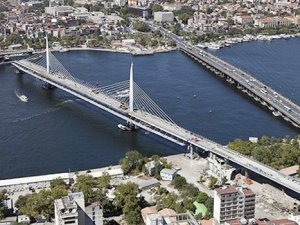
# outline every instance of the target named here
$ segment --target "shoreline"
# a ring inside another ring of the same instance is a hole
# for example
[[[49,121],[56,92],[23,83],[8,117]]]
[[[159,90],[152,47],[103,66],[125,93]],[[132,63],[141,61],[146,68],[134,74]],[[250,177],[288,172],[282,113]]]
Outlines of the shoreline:
[[[275,40],[287,40],[296,38],[300,38],[300,33],[295,33],[297,34],[289,34],[269,35],[265,35],[261,34],[257,35],[245,35],[241,37],[224,37],[224,39],[216,41],[211,41],[198,43],[197,46],[203,48],[203,49],[218,50],[222,48],[230,47],[237,44],[255,42],[265,42],[269,43]]]
[[[168,49],[162,49],[150,50],[145,52],[137,53],[132,51],[119,49],[100,48],[79,47],[73,47],[71,48],[63,48],[66,52],[69,51],[97,51],[106,52],[121,53],[130,54],[134,56],[144,56],[151,55],[159,53],[165,53],[177,50],[179,48],[175,47]]]

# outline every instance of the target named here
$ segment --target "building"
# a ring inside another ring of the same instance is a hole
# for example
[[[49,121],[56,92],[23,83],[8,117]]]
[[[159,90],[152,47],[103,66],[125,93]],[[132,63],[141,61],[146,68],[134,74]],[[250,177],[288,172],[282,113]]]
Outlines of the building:
[[[161,22],[173,22],[174,20],[174,13],[172,12],[154,12],[154,21]]]
[[[160,175],[162,180],[171,181],[176,177],[177,173],[177,171],[173,169],[167,169],[165,168],[161,170]]]
[[[122,7],[126,5],[127,1],[128,0],[114,0],[114,4],[118,6],[121,6]]]
[[[288,19],[287,18],[275,17],[265,17],[267,18],[263,18],[255,20],[255,25],[262,28],[274,28],[282,26],[287,26],[291,25],[292,22]]]
[[[287,219],[270,220],[270,221],[263,220],[251,219],[249,220],[243,219],[239,220],[234,220],[226,222],[225,225],[297,225],[299,224],[294,221]]]
[[[207,160],[209,164],[209,170],[207,171],[208,175],[216,177],[218,180],[218,184],[221,184],[223,180],[223,179],[230,180],[234,179],[235,169],[236,171],[236,169],[229,165],[225,160],[218,157],[215,154],[211,153],[210,152],[209,158],[208,156]]]
[[[85,213],[86,215],[85,220],[85,225],[103,225],[103,214],[102,209],[98,203],[93,203],[91,204],[85,208]]]
[[[242,25],[252,25],[254,22],[253,17],[248,15],[240,15],[242,16],[237,16],[236,18],[236,22]]]
[[[54,203],[55,213],[55,225],[103,225],[103,211],[97,203],[94,203],[85,207],[85,203],[84,196],[82,192],[78,192],[74,193],[70,193],[66,196],[60,199],[56,199]]]
[[[234,220],[238,220],[243,218],[248,219],[253,219],[255,215],[255,194],[250,189],[241,187],[234,185],[229,186],[225,186],[220,188],[215,189],[214,194],[214,220],[215,224],[223,224],[228,221]]]
[[[295,165],[293,166],[284,168],[279,171],[284,174],[289,176],[293,176],[297,174],[299,172],[297,172],[299,169],[299,165]]]
[[[147,207],[143,209],[142,208],[141,212],[143,220],[146,225],[179,225],[177,224],[184,225],[199,225],[199,224],[194,218],[190,212],[183,213],[177,214],[174,210],[166,208],[161,210],[157,212],[156,208],[154,207]]]
[[[128,8],[128,13],[138,16],[148,19],[151,15],[151,13],[152,13],[150,8],[148,7],[143,7],[133,6]]]
[[[55,225],[84,225],[85,223],[85,215],[84,211],[85,205],[84,196],[82,192],[78,192],[76,193],[71,193],[64,197],[60,199],[55,200],[54,204],[55,210]]]

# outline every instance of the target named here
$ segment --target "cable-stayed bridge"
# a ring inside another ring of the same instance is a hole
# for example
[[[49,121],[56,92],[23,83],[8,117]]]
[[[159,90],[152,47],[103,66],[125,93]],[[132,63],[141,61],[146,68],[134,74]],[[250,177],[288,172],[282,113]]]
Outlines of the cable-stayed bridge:
[[[211,152],[260,175],[280,185],[300,194],[300,181],[292,177],[283,174],[276,170],[231,150],[227,147],[210,140],[183,128],[178,125],[149,97],[133,80],[133,65],[131,65],[129,81],[125,81],[106,86],[97,86],[73,77],[68,71],[47,48],[46,52],[33,56],[29,58],[13,62],[13,64],[17,69],[26,73],[50,85],[54,86],[75,96],[127,122],[129,128],[141,128],[170,141],[182,146],[187,146],[191,152],[196,148]]]

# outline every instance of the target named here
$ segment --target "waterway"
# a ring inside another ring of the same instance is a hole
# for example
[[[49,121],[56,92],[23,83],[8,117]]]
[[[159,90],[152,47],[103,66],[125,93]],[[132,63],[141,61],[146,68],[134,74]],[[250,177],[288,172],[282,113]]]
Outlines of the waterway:
[[[87,169],[116,164],[128,150],[136,149],[147,155],[157,154],[162,155],[176,154],[187,150],[142,131],[135,132],[125,132],[118,129],[117,124],[122,122],[102,111],[83,102],[59,90],[47,91],[41,89],[41,83],[27,75],[15,75],[12,66],[0,66],[0,179],[16,177]],[[106,85],[129,79],[129,65],[134,60],[135,81],[169,116],[181,126],[221,143],[226,144],[236,138],[248,139],[249,136],[260,136],[265,135],[281,137],[287,135],[296,135],[298,131],[287,123],[275,117],[269,112],[206,70],[200,65],[179,51],[142,57],[133,57],[127,54],[90,51],[74,51],[66,53],[57,53],[57,56],[74,76],[84,80],[102,85]],[[299,87],[300,79],[300,38],[286,40],[277,40],[269,43],[265,42],[255,42],[236,45],[213,52],[217,55],[249,72],[275,89],[300,104],[300,91]],[[29,99],[29,103],[22,103],[15,94],[25,94]]]

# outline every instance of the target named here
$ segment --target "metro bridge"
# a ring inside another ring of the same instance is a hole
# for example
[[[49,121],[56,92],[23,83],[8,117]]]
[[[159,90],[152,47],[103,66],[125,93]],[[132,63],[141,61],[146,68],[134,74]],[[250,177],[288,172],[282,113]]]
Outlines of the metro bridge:
[[[12,63],[17,69],[26,73],[50,85],[54,86],[75,96],[127,122],[128,126],[132,128],[141,128],[156,135],[182,146],[186,146],[193,155],[193,149],[201,149],[205,151],[211,152],[247,169],[252,171],[300,195],[300,180],[294,178],[283,174],[276,170],[261,163],[229,149],[229,148],[183,128],[178,125],[149,97],[133,80],[133,65],[131,65],[129,81],[125,81],[103,87],[91,84],[73,77],[48,49],[48,42],[46,39],[46,52],[35,55],[27,59],[23,59]]]
[[[185,41],[180,37],[164,28],[161,26],[153,24],[150,22],[146,23],[153,29],[157,29],[163,34],[170,37],[177,45],[182,51],[203,65],[208,69],[224,79],[231,84],[235,84],[237,88],[262,105],[266,107],[271,111],[273,115],[277,117],[282,117],[286,121],[291,123],[295,128],[300,128],[300,107],[296,104],[287,98],[278,93],[270,87],[258,80],[253,77],[248,73],[228,63],[204,50]]]

